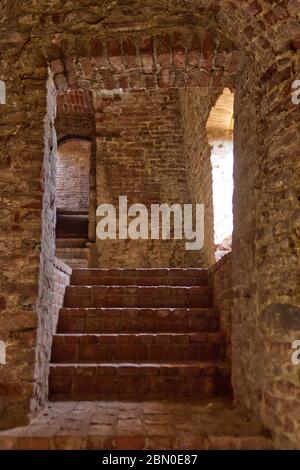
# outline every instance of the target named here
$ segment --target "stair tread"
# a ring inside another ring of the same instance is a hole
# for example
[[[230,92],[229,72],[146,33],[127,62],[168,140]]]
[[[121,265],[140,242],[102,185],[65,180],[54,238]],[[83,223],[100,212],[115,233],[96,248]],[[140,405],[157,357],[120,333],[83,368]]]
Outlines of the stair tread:
[[[212,315],[213,314],[218,315],[218,310],[214,307],[62,307],[60,310],[60,314],[86,313],[113,313],[124,312],[128,311],[136,313],[140,312],[167,313],[194,313],[208,314]]]
[[[110,285],[104,285],[106,284],[100,285],[96,284],[88,285],[72,285],[67,286],[67,290],[93,289],[97,289],[98,290],[106,288],[111,290],[116,288],[124,290],[130,289],[130,288],[150,290],[151,289],[169,289],[174,290],[172,289],[191,290],[200,290],[198,289],[204,290],[211,291],[213,287],[204,285],[194,286],[186,285],[188,286],[176,285],[163,285],[165,284],[157,285],[141,285],[137,284],[121,285],[116,284]]]
[[[68,258],[61,256],[57,256],[58,258],[63,260],[66,264],[70,263],[77,264],[77,265],[83,263],[83,264],[88,263],[88,259],[84,257],[85,258]]]
[[[74,367],[76,368],[81,367],[85,368],[92,367],[116,367],[114,368],[131,366],[144,367],[157,367],[155,368],[164,367],[176,368],[185,367],[196,367],[200,368],[211,367],[221,368],[229,371],[229,367],[227,363],[223,361],[219,361],[215,360],[211,361],[192,361],[176,362],[158,362],[152,361],[147,362],[143,361],[139,362],[128,361],[110,362],[93,362],[89,363],[85,362],[81,363],[80,362],[72,363],[50,363],[51,368],[57,367],[61,368]]]
[[[88,238],[78,237],[70,237],[66,238],[62,237],[57,237],[56,240],[56,242],[69,242],[67,241],[74,242],[87,242],[88,240]]]
[[[89,250],[88,248],[80,247],[58,247],[57,249],[56,247],[56,252],[65,252],[69,253],[76,252],[89,252]]]
[[[152,272],[156,272],[163,273],[161,272],[170,273],[183,273],[192,272],[190,273],[208,272],[207,268],[89,268],[85,269],[78,269],[74,271],[74,274],[78,274],[90,272],[93,273],[109,273],[116,272],[133,273]]]
[[[150,333],[146,332],[128,333],[57,333],[52,336],[55,337],[100,337],[98,338],[105,337],[109,337],[113,338],[118,337],[128,337],[126,336],[135,337],[167,337],[171,336],[173,337],[190,336],[205,337],[209,336],[216,337],[220,337],[224,335],[221,331],[216,332],[164,332]]]

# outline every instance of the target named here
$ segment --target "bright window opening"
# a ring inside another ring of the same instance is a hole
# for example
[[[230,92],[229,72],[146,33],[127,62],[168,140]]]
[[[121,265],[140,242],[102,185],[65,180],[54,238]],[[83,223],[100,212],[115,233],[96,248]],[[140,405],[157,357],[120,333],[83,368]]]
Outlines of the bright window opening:
[[[215,254],[217,260],[231,250],[233,223],[232,204],[233,188],[233,108],[234,96],[229,89],[225,89],[223,93],[219,98],[215,106],[212,110],[207,125],[207,129],[209,141],[212,148],[211,157],[213,184],[214,226],[214,232]]]

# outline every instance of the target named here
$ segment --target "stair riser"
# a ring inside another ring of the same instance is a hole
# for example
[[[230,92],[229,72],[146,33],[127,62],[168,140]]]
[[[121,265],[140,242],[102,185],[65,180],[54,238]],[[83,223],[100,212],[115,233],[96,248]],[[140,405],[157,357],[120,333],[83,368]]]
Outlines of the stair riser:
[[[123,400],[127,399],[140,400],[148,400],[171,397],[182,398],[190,397],[209,398],[219,395],[229,395],[231,391],[229,378],[220,376],[217,374],[210,376],[179,376],[170,374],[164,376],[138,375],[101,376],[93,375],[81,375],[74,376],[50,374],[50,400]]]
[[[176,362],[198,360],[207,361],[216,360],[224,357],[224,346],[215,344],[176,345],[165,344],[137,345],[124,345],[120,344],[110,345],[99,345],[87,344],[71,345],[73,344],[63,345],[54,343],[52,351],[52,363],[96,363],[103,362],[107,363],[112,362],[143,362],[160,361],[162,357],[168,362]]]
[[[133,269],[125,268],[123,269],[111,269],[105,270],[100,269],[92,270],[74,270],[72,277],[72,285],[96,285],[100,284],[109,285],[168,285],[169,282],[172,285],[181,285],[176,282],[184,282],[184,285],[190,286],[193,285],[208,285],[209,281],[208,270],[194,269]]]
[[[158,313],[156,314],[150,310],[144,313],[134,314],[130,314],[130,310],[119,311],[115,314],[112,309],[111,313],[103,314],[100,310],[98,314],[85,314],[65,315],[60,311],[57,333],[136,333],[140,332],[147,333],[157,332],[166,333],[179,332],[183,333],[188,332],[215,332],[219,327],[219,319],[217,315],[205,316],[200,314],[192,317],[188,314],[179,316],[173,313],[162,315]]]
[[[188,280],[183,278],[181,279],[170,279],[148,278],[118,278],[94,277],[89,277],[86,279],[83,277],[75,277],[75,276],[71,278],[71,285],[78,286],[98,285],[109,286],[128,286],[132,285],[147,286],[205,286],[207,281],[196,279]]]
[[[84,251],[77,253],[79,252],[73,252],[62,250],[57,250],[56,253],[56,257],[61,258],[68,259],[87,260],[90,254]]]
[[[79,308],[85,307],[89,308],[94,307],[148,307],[152,308],[169,307],[185,308],[189,307],[210,308],[213,302],[211,289],[203,287],[203,288],[196,287],[188,289],[182,288],[155,287],[151,288],[115,287],[102,287],[98,286],[89,288],[81,287],[67,287],[64,306]]]
[[[62,256],[58,258],[60,258],[63,261],[69,266],[74,269],[75,268],[88,268],[89,264],[89,261],[85,259],[66,259]]]
[[[65,238],[67,239],[56,239],[56,247],[57,249],[61,249],[68,248],[66,249],[75,248],[85,248],[86,244],[89,241],[86,239],[69,239]]]

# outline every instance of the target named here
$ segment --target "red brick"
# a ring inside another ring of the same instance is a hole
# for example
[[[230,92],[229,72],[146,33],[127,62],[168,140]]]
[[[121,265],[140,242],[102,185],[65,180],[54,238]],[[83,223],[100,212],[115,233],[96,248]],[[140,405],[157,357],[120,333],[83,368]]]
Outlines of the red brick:
[[[169,35],[168,34],[164,34],[156,37],[154,42],[157,61],[161,68],[168,67],[171,65],[171,39]]]
[[[172,45],[173,53],[173,59],[174,65],[176,69],[181,69],[185,70],[186,64],[186,52],[185,41],[183,35],[178,32],[173,34],[173,47]]]
[[[108,40],[107,47],[108,57],[111,64],[115,69],[116,71],[120,72],[124,70],[124,65],[122,57],[121,44],[118,38],[112,38]]]

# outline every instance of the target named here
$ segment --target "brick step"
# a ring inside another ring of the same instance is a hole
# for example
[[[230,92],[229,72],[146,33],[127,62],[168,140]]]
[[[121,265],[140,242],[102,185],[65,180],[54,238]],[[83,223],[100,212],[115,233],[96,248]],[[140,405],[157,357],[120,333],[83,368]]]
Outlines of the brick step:
[[[205,269],[178,269],[174,268],[172,269],[98,269],[74,270],[71,280],[71,285],[81,285],[85,286],[90,285],[129,285],[152,286],[161,285],[180,286],[207,285],[208,281],[208,271]]]
[[[57,211],[56,232],[56,238],[88,238],[88,211],[62,211]]]
[[[132,308],[64,308],[60,310],[57,331],[59,333],[136,333],[141,332],[145,333],[158,332],[164,333],[173,332],[211,332],[216,331],[219,327],[219,317],[218,313],[215,309],[187,308],[170,309]]]
[[[58,365],[50,365],[49,390],[51,401],[64,400],[78,400],[82,401],[91,400],[146,400],[161,399],[171,397],[187,397],[208,398],[227,395],[231,394],[230,376],[228,367],[222,363],[196,362],[171,364],[167,363],[155,364],[133,363],[114,364]]]
[[[59,258],[66,264],[73,269],[80,268],[88,268],[89,266],[89,260],[87,259],[66,259],[62,257]]]
[[[145,362],[154,362],[159,361],[163,357],[165,361],[170,362],[201,360],[208,361],[224,358],[225,354],[225,341],[224,336],[219,333],[188,333],[184,334],[180,333],[173,334],[165,333],[157,334],[105,334],[54,335],[53,339],[51,363],[116,362],[132,361]]]
[[[58,258],[71,259],[88,259],[89,255],[89,249],[87,248],[57,248],[56,251],[56,255]]]
[[[67,286],[65,296],[64,307],[156,307],[195,307],[208,308],[213,307],[212,288],[204,286],[182,287],[158,286]]]
[[[85,248],[85,246],[88,241],[87,239],[81,238],[57,238],[56,241],[56,247],[57,249],[66,248]]]

